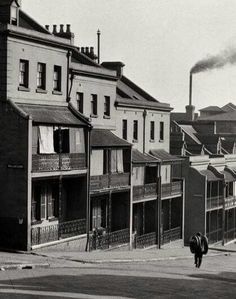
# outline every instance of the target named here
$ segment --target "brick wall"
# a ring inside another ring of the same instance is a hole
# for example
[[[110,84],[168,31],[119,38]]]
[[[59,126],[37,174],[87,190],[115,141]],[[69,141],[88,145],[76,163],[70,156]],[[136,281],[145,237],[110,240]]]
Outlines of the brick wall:
[[[26,250],[27,238],[27,171],[28,139],[28,120],[17,115],[17,114],[7,102],[0,102],[0,117],[1,121],[0,130],[0,179],[0,197],[1,201],[0,218],[0,247],[23,250]]]

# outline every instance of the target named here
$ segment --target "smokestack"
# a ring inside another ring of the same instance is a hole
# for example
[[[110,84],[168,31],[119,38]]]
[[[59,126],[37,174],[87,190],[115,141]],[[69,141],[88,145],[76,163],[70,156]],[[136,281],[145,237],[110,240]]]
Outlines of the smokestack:
[[[192,74],[190,71],[189,84],[189,106],[193,105],[192,104]]]
[[[98,56],[97,54],[98,58],[98,64],[100,64],[100,37],[101,33],[99,29],[98,28],[97,35],[97,39],[98,45],[97,46],[98,50],[97,48],[98,54]]]

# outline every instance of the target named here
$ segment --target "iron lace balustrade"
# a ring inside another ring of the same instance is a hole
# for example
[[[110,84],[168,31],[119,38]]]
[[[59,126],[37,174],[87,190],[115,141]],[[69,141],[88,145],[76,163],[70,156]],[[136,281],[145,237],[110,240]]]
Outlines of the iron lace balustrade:
[[[130,185],[130,173],[113,173],[111,174],[107,174],[96,176],[91,176],[90,183],[90,190],[92,191],[105,189],[112,188],[116,188],[125,187]]]
[[[215,197],[211,197],[207,198],[207,210],[209,210],[218,208],[222,208],[223,206],[223,196],[213,196]]]
[[[206,235],[208,239],[209,244],[213,244],[218,242],[222,242],[223,235],[223,231],[222,228],[220,228],[216,230],[212,230],[206,233]]]
[[[228,196],[230,197],[226,197],[225,200],[225,207],[226,209],[236,207],[236,196]]]
[[[113,232],[108,233],[105,231],[101,234],[94,233],[90,235],[90,250],[103,249],[107,249],[110,247],[125,244],[129,243],[130,237],[130,231],[128,227],[127,229],[125,229]]]
[[[177,227],[169,230],[164,231],[162,235],[162,244],[164,244],[174,241],[181,239],[182,236],[181,227]]]
[[[157,244],[157,237],[156,232],[153,232],[149,233],[142,235],[139,236],[135,235],[134,244],[135,248],[143,248],[151,246]]]
[[[43,154],[33,155],[32,158],[32,172],[46,172],[64,170],[62,171],[71,170],[82,169],[86,168],[86,158],[85,154],[81,153],[70,153],[66,154]]]
[[[31,236],[32,246],[36,245],[45,244],[51,242],[56,241],[60,239],[64,239],[75,236],[81,235],[86,233],[86,219],[80,219],[76,220],[59,223],[53,224],[51,224],[43,226],[32,227],[31,232]]]
[[[162,198],[169,197],[176,195],[181,195],[182,193],[182,181],[173,181],[173,182],[165,184],[162,184],[161,186],[162,192],[161,190]]]
[[[154,197],[156,197],[157,193],[157,184],[155,183],[151,183],[149,184],[134,186],[133,189],[133,201],[135,201],[139,200],[143,198]]]

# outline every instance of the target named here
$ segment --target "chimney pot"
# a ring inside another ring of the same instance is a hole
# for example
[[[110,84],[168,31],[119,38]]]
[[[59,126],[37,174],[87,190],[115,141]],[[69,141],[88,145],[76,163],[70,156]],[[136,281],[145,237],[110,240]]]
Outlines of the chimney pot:
[[[57,25],[53,25],[53,34],[57,33]]]
[[[94,54],[94,47],[90,47],[90,54]]]
[[[45,29],[49,31],[50,30],[50,26],[49,25],[45,25]]]
[[[81,47],[81,52],[84,53],[85,52],[85,48],[83,47]]]
[[[60,24],[60,33],[64,33],[64,25],[62,24]]]
[[[89,54],[89,47],[86,47],[86,54]]]
[[[67,33],[71,33],[71,26],[72,25],[68,24],[66,26],[66,31]]]

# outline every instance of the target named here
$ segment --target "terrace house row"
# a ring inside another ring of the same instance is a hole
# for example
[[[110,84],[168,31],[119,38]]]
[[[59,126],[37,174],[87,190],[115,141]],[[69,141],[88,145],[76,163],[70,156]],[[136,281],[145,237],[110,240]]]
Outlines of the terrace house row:
[[[70,30],[70,25],[57,27],[55,24],[51,33],[49,26],[43,27],[22,11],[20,1],[0,0],[0,111],[1,115],[0,132],[1,139],[0,152],[1,160],[0,169],[1,179],[0,247],[25,250],[35,249],[45,246],[63,246],[69,242],[81,250],[103,248],[125,244],[131,247],[143,247],[155,244],[161,245],[168,242],[183,239],[183,213],[184,201],[182,173],[178,169],[182,160],[169,154],[169,120],[171,108],[168,104],[158,102],[122,74],[123,63],[111,62],[97,63],[93,48],[74,46],[74,35]]]

